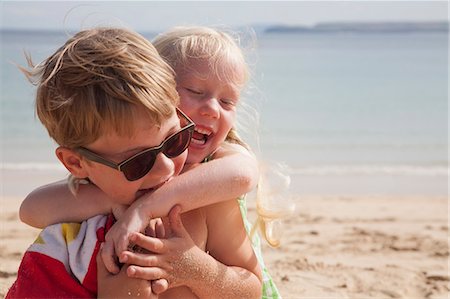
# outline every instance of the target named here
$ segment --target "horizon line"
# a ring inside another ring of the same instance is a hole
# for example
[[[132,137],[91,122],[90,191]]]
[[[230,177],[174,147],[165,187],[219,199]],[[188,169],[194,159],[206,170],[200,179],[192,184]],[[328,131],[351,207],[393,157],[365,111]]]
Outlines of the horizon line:
[[[295,28],[301,28],[313,30],[322,25],[365,25],[378,25],[382,24],[391,25],[407,24],[411,25],[430,24],[450,25],[450,20],[393,20],[385,21],[379,20],[381,21],[330,21],[318,22],[314,24],[310,25],[302,24],[293,24],[271,23],[265,24],[257,23],[246,25],[242,25],[230,26],[237,28],[244,27],[264,28],[266,29],[272,27]],[[83,29],[75,28],[67,28],[63,29],[53,28],[46,28],[24,27],[8,27],[0,26],[0,32],[9,31],[17,31],[40,32],[54,32],[63,33],[69,31],[78,31]],[[161,30],[138,29],[132,29],[138,32],[152,33],[159,32]]]

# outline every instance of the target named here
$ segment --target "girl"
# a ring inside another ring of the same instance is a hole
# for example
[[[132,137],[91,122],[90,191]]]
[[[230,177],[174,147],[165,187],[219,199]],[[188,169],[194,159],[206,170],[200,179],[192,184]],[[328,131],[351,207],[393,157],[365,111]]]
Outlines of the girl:
[[[190,169],[153,192],[142,196],[128,208],[107,234],[102,256],[108,270],[116,274],[119,270],[113,258],[117,253],[120,261],[133,259],[132,253],[126,250],[133,232],[143,231],[148,224],[148,219],[165,216],[174,205],[179,204],[183,212],[215,203],[237,198],[249,191],[256,185],[259,177],[258,163],[247,147],[239,138],[234,128],[234,124],[241,91],[248,79],[249,73],[242,51],[230,35],[214,29],[203,27],[179,27],[156,37],[154,44],[160,54],[172,67],[176,74],[177,90],[180,96],[180,107],[194,122],[196,126],[188,151],[188,156],[185,170]],[[40,227],[63,220],[79,221],[96,214],[108,212],[113,208],[99,190],[91,186],[80,186],[77,199],[73,200],[66,186],[60,183],[35,190],[26,198],[21,207],[20,214],[22,221],[34,226]],[[280,298],[279,293],[263,263],[258,236],[252,238],[255,252],[263,271],[263,298]],[[245,201],[243,196],[238,200],[248,234],[251,226],[245,216],[246,212]],[[145,277],[145,268],[135,266],[131,272],[137,277]],[[78,205],[83,201],[83,209]]]

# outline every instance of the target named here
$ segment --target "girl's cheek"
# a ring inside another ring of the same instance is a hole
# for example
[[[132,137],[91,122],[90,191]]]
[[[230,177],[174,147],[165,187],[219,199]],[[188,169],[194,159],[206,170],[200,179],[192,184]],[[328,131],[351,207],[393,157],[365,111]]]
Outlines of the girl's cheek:
[[[191,98],[181,96],[180,99],[180,108],[185,112],[189,110],[195,109],[195,102],[190,99]]]

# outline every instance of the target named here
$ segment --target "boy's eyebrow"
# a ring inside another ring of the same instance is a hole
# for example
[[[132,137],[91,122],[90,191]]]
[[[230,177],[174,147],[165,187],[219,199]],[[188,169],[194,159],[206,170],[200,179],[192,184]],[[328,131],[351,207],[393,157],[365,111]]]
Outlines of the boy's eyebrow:
[[[156,147],[160,145],[163,142],[170,136],[175,133],[181,128],[180,124],[175,124],[169,129],[167,134],[164,138],[164,140],[159,143],[159,144],[151,146],[141,146],[133,148],[128,149],[119,153],[113,154],[113,156],[122,156],[131,155],[147,149],[150,148]]]

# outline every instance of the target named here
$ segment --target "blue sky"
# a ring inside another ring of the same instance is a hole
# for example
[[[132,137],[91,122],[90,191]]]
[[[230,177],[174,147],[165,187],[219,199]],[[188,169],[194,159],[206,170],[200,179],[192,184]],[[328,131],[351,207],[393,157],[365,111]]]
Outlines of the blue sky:
[[[240,26],[262,24],[310,25],[322,22],[347,21],[442,21],[448,19],[448,1],[400,1],[289,1],[285,2],[255,1],[201,1],[197,2],[187,1],[97,1],[1,1],[0,6],[0,28],[23,28],[60,30],[67,29],[79,29],[96,25],[124,25],[136,30],[149,31],[160,31],[176,25],[186,24]]]

